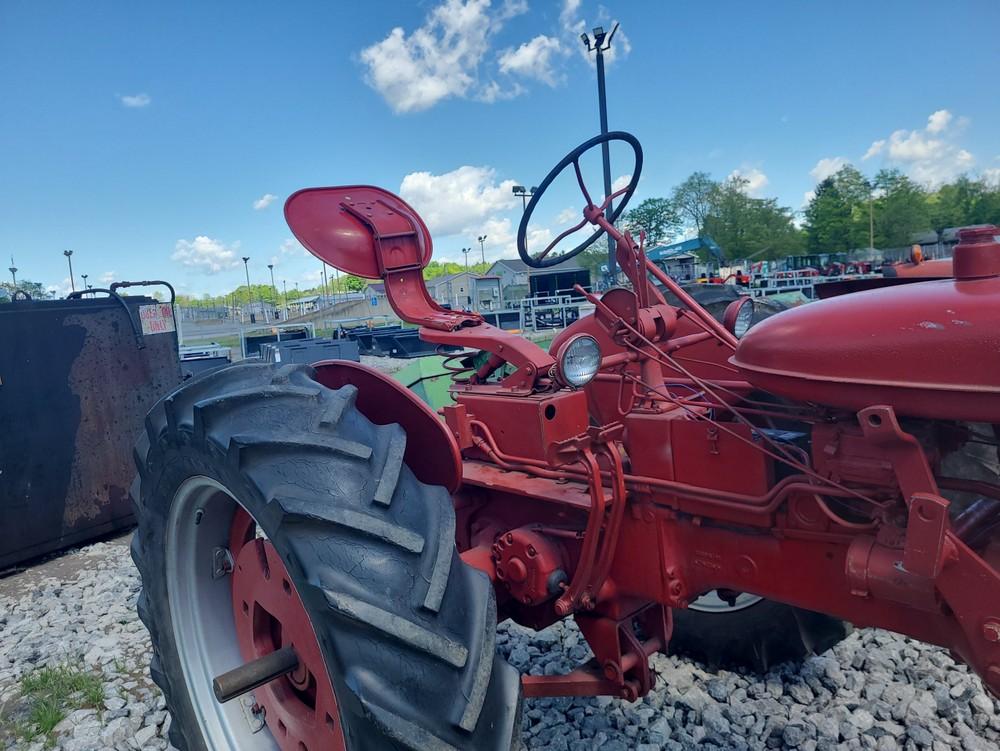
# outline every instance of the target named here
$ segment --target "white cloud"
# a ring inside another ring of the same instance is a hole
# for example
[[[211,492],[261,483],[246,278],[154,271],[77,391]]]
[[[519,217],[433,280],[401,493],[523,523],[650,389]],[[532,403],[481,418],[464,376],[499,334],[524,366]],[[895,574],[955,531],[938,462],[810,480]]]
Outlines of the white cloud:
[[[943,140],[928,138],[920,131],[909,131],[900,129],[895,131],[890,135],[888,147],[888,154],[891,159],[899,161],[916,161],[936,158],[946,146]]]
[[[881,153],[886,143],[886,139],[880,139],[873,142],[866,152],[862,157],[862,160],[867,160]]]
[[[410,173],[403,178],[399,194],[418,211],[434,234],[449,235],[469,229],[475,232],[477,227],[496,212],[512,208],[518,204],[518,198],[512,194],[512,188],[516,183],[512,180],[497,182],[494,169],[487,167],[462,166],[455,170],[439,175],[423,172]]]
[[[732,171],[729,175],[727,179],[741,178],[746,181],[744,192],[749,196],[757,196],[769,183],[768,177],[759,168],[739,168]]]
[[[71,293],[74,289],[68,276],[62,279],[59,284],[46,286],[46,291],[50,294],[56,297],[61,298],[65,297]],[[79,281],[75,289],[80,289],[82,285],[82,280]]]
[[[947,110],[944,109],[933,112],[928,118],[928,124],[926,129],[930,133],[935,134],[944,132],[953,118],[953,115]]]
[[[198,236],[190,241],[182,239],[178,240],[171,258],[184,266],[196,269],[207,274],[214,274],[240,266],[240,260],[237,254],[241,243],[236,242],[229,246],[217,240],[204,236]]]
[[[321,286],[323,281],[323,272],[321,268],[303,272],[298,279],[300,283],[307,287]]]
[[[556,224],[562,226],[578,223],[582,219],[582,215],[580,209],[573,207],[568,207],[559,213],[556,218]]]
[[[517,48],[508,48],[501,53],[499,59],[499,69],[504,73],[535,79],[552,87],[556,86],[564,77],[553,67],[557,60],[564,52],[564,48],[557,38],[544,35],[538,35],[528,42],[522,44]]]
[[[1000,186],[1000,168],[990,168],[983,170],[982,175],[983,179],[992,184]]]
[[[265,209],[273,203],[279,197],[273,194],[267,193],[253,202],[253,209],[258,211]]]
[[[359,57],[366,68],[366,82],[382,95],[396,113],[414,112],[426,109],[449,97],[471,98],[492,101],[504,97],[507,93],[494,81],[480,79],[479,68],[490,48],[491,36],[501,29],[507,19],[526,11],[528,5],[522,1],[505,3],[494,13],[488,0],[445,0],[430,11],[423,25],[409,34],[401,27],[394,27],[384,39],[362,50]]]
[[[802,203],[803,207],[808,205],[815,197],[815,190],[809,190],[804,193],[803,197],[803,201]]]
[[[840,156],[821,158],[810,172],[810,174],[814,179],[818,183],[831,176],[850,163],[847,159]]]
[[[311,255],[307,249],[299,243],[296,239],[288,238],[283,241],[279,248],[280,254],[283,256],[309,256]]]
[[[956,138],[969,120],[963,117],[957,119],[947,110],[934,111],[928,118],[926,128],[913,130],[897,129],[885,139],[875,140],[862,159],[867,159],[882,153],[890,165],[898,167],[917,182],[933,186],[949,181],[970,170],[975,164],[974,156],[956,143]]]
[[[540,252],[553,240],[555,236],[549,228],[529,225],[526,235],[526,243],[528,251],[533,254]],[[565,240],[566,246],[558,250],[560,251],[572,249],[581,239],[575,238],[575,234]],[[587,227],[581,230],[580,238],[584,238],[588,235],[585,234]],[[564,244],[560,242],[560,247]]]
[[[123,95],[119,97],[121,104],[128,108],[144,108],[151,104],[152,100],[148,94],[143,93],[132,95]]]
[[[116,276],[117,276],[115,271],[107,271],[102,274],[99,278],[100,282],[106,287],[116,280]]]
[[[629,183],[632,177],[631,173],[626,175],[622,175],[618,177],[613,181],[612,186],[612,193],[616,192],[626,187]]]

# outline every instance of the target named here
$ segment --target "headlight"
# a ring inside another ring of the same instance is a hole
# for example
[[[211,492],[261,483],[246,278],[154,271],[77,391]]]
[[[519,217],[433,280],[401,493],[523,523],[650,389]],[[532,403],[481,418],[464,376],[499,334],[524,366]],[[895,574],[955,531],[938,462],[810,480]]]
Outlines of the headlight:
[[[557,356],[557,361],[561,379],[567,384],[574,387],[582,387],[591,381],[600,369],[601,355],[598,343],[594,338],[588,335],[580,335],[573,338],[563,346]]]
[[[752,325],[755,308],[752,298],[747,296],[736,300],[729,305],[726,309],[723,322],[726,329],[730,331],[737,339],[742,338]]]

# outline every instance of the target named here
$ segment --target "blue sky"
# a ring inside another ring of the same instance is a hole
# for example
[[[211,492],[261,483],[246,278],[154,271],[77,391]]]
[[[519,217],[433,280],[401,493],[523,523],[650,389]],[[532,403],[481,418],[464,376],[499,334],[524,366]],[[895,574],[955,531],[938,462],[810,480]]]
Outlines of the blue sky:
[[[645,145],[646,163],[637,199],[663,194],[696,169],[721,179],[737,171],[750,178],[752,189],[798,210],[818,179],[848,160],[867,172],[893,165],[932,185],[966,170],[1000,180],[1000,35],[1000,4],[994,0],[942,2],[612,2],[515,0],[426,0],[422,2],[68,3],[4,0],[0,4],[0,256],[14,255],[20,275],[63,289],[69,284],[62,249],[74,249],[74,271],[101,278],[167,278],[186,293],[225,292],[243,281],[242,255],[249,255],[253,281],[263,283],[271,261],[279,283],[314,285],[320,265],[292,241],[280,211],[284,198],[299,187],[370,182],[404,194],[423,214],[434,232],[435,257],[461,261],[460,249],[485,232],[487,258],[511,254],[521,203],[509,194],[511,183],[535,184],[568,149],[598,132],[593,66],[581,55],[580,30],[621,21],[608,76],[610,127],[633,131]],[[553,235],[582,202],[566,188],[542,203],[532,228],[536,242]],[[630,174],[630,161],[615,154],[614,177]]]

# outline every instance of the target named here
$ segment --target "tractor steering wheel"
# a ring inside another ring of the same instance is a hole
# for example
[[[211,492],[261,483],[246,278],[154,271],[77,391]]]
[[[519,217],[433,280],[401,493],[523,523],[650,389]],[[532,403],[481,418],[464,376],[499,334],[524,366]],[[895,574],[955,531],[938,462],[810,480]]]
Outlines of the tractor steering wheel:
[[[635,190],[641,173],[643,158],[641,146],[637,138],[628,132],[615,131],[589,139],[581,144],[564,157],[547,175],[532,196],[522,217],[517,234],[517,247],[520,258],[531,268],[547,268],[571,259],[592,245],[605,231],[600,228],[569,252],[557,256],[547,257],[560,241],[584,227],[590,220],[583,218],[578,224],[563,232],[542,251],[534,256],[529,253],[526,242],[527,230],[533,211],[547,188],[569,164],[573,165],[578,183],[589,209],[594,205],[583,179],[579,163],[580,157],[594,146],[620,140],[631,146],[635,156],[635,165],[628,186],[611,194],[597,208],[602,211],[606,209],[613,199],[623,195],[622,199],[606,218],[609,222],[614,223],[630,200]]]

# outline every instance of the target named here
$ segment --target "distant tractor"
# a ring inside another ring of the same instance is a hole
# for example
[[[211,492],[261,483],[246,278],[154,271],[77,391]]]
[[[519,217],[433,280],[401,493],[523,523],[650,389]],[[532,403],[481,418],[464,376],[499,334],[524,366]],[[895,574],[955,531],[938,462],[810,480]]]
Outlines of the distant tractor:
[[[150,413],[136,455],[141,477],[133,555],[144,581],[137,608],[153,639],[152,676],[163,689],[173,718],[169,738],[180,749],[508,749],[517,744],[522,697],[610,695],[633,701],[653,688],[649,657],[670,647],[675,616],[701,603],[700,617],[739,618],[768,644],[795,638],[798,653],[828,647],[845,634],[843,621],[889,629],[950,648],[996,694],[1000,685],[1000,485],[947,474],[947,458],[971,441],[996,446],[1000,421],[1000,248],[995,227],[965,231],[954,256],[954,278],[845,295],[779,313],[749,329],[752,302],[735,300],[720,324],[645,256],[644,243],[613,227],[642,174],[642,150],[633,135],[615,132],[586,141],[561,160],[540,185],[526,209],[517,237],[519,256],[535,269],[568,260],[607,232],[630,286],[586,296],[595,309],[559,334],[548,349],[486,324],[478,314],[443,309],[428,296],[421,272],[431,259],[431,237],[417,212],[394,194],[368,185],[309,189],[291,195],[284,212],[294,234],[314,255],[349,274],[382,280],[393,309],[428,342],[483,351],[472,368],[454,364],[453,403],[436,415],[405,388],[357,363],[328,361],[306,366],[237,365],[194,379],[162,400]],[[595,657],[566,675],[520,675],[495,653],[495,623],[505,618],[538,629],[573,616]],[[589,237],[561,257],[551,254],[558,240],[533,256],[525,242],[530,219],[553,179],[572,166],[584,197],[579,229]],[[598,203],[591,199],[579,166],[582,154],[609,141],[624,142],[636,155],[629,185]],[[708,619],[703,639],[723,649],[734,631],[713,629]],[[668,305],[656,281],[679,302]]]

